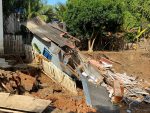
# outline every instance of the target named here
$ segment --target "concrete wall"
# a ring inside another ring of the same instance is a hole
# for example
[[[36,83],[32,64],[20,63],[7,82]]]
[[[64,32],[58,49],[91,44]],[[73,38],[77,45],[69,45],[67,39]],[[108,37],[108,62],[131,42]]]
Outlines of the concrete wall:
[[[2,9],[2,0],[0,0],[0,53],[1,55],[4,51],[3,42],[3,22]]]

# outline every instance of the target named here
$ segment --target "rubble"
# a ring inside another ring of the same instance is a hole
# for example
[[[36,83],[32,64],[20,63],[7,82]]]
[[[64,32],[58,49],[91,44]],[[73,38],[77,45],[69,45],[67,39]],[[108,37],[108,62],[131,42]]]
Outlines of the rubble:
[[[128,105],[132,104],[133,103],[140,103],[145,102],[150,103],[150,98],[149,85],[148,83],[146,87],[145,85],[145,81],[142,81],[135,77],[131,76],[129,76],[125,73],[122,74],[120,73],[115,72],[113,68],[113,62],[108,59],[104,58],[100,58],[100,60],[98,61],[90,58],[86,58],[84,55],[85,58],[83,58],[83,54],[82,57],[85,64],[89,62],[97,68],[99,73],[99,77],[104,77],[101,82],[97,84],[98,86],[98,84],[106,88],[109,93],[109,98],[111,99],[112,103],[118,104],[122,101],[126,101]],[[84,71],[81,75],[87,78],[90,76],[92,76],[93,78],[93,73],[95,76],[95,72],[92,73],[92,74],[88,74],[87,71]],[[92,83],[96,84],[95,83],[93,80]],[[84,61],[86,59],[88,60]],[[90,71],[89,68],[88,71]],[[89,81],[91,82],[91,80]]]
[[[0,70],[0,87],[1,91],[4,91],[10,93],[16,93],[21,94],[25,92],[25,91],[29,91],[28,92],[32,90],[35,86],[36,84],[36,80],[37,82],[36,78],[26,74],[22,73],[18,71],[14,72],[10,71]]]

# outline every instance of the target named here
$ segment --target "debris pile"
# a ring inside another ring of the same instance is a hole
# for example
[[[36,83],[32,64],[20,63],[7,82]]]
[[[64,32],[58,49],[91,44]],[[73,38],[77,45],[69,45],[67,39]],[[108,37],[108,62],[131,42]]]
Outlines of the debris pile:
[[[27,75],[18,71],[14,72],[10,71],[0,70],[0,92],[3,91],[10,93],[15,93],[22,94],[26,91],[28,91],[28,92],[32,90],[35,87],[36,83],[36,78],[29,75]]]
[[[108,90],[109,94],[109,96],[111,99],[112,103],[117,104],[121,102],[121,101],[125,101],[128,104],[135,103],[139,103],[143,102],[150,103],[150,83],[147,82],[143,80],[139,80],[138,78],[131,76],[129,76],[125,73],[122,74],[120,73],[115,72],[113,68],[112,67],[114,62],[110,61],[106,58],[102,57],[99,61],[91,59],[92,58],[85,58],[85,55],[83,58],[83,55],[79,55],[82,60],[82,67],[83,67],[82,71],[82,75],[88,79],[88,81],[93,83],[94,84],[100,85],[104,87]],[[94,67],[95,70],[93,71],[91,67]],[[98,75],[99,72],[99,76],[95,76]]]
[[[148,100],[149,95],[150,97],[150,92],[149,94],[148,90],[150,86],[150,84],[146,83],[145,81],[141,81],[139,80],[135,77],[133,77],[129,76],[125,73],[122,74],[113,72],[109,70],[108,69],[106,75],[109,79],[111,77],[112,82],[118,80],[116,81],[120,81],[123,84],[124,88],[123,100],[128,103],[133,102],[135,102],[140,103],[144,101],[150,103],[150,100]],[[147,85],[146,87],[144,86]],[[114,87],[115,89],[115,86]]]

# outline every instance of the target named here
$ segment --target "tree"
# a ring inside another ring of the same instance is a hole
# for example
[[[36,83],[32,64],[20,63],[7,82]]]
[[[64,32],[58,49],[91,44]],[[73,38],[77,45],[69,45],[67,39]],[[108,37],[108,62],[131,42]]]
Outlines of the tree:
[[[122,4],[121,0],[111,1],[113,0],[68,0],[67,5],[67,9],[65,15],[65,20],[67,27],[68,31],[72,34],[80,38],[81,39],[88,39],[88,49],[90,52],[94,50],[93,49],[95,41],[100,35],[104,30],[107,31],[116,32],[119,28],[123,21],[122,18]]]
[[[53,10],[51,6],[43,3],[42,0],[35,0],[31,2],[31,0],[27,0],[26,2],[25,0],[25,9],[26,13],[24,14],[26,14],[26,18],[28,19],[38,16],[45,21],[51,21],[53,18]]]
[[[67,9],[66,4],[59,3],[55,6],[54,11],[55,9],[55,16],[59,21],[64,22],[64,19],[65,13]]]
[[[53,16],[53,10],[52,6],[48,5],[47,4],[42,1],[44,0],[7,0],[3,1],[3,7],[4,15],[7,19],[8,18],[10,14],[15,13],[24,13],[22,14],[24,17],[23,16],[24,20],[29,19],[34,17],[39,16],[45,21],[49,21],[48,22],[52,20]]]
[[[131,35],[128,35],[133,37],[126,37],[129,39],[133,42],[138,42],[139,38],[143,35],[142,34],[148,33],[146,32],[145,32],[147,28],[147,25],[150,21],[150,7],[149,9],[150,5],[149,6],[150,2],[149,0],[142,0],[144,1],[138,0],[126,0],[124,1],[125,5],[125,10],[123,12],[123,21],[124,19],[123,26],[124,33],[125,31],[126,33]]]

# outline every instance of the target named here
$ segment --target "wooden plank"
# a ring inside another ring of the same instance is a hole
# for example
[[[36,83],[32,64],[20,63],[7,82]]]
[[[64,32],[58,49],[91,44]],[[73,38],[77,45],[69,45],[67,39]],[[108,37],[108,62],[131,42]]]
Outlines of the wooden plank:
[[[52,101],[40,99],[36,99],[32,97],[21,95],[11,95],[8,93],[0,93],[0,108],[10,109],[12,110],[16,110],[24,112],[31,112],[42,113],[42,110],[43,112],[46,108],[47,107],[48,107],[51,102]]]
[[[16,111],[8,109],[2,108],[0,108],[0,113],[25,113],[27,112]]]

